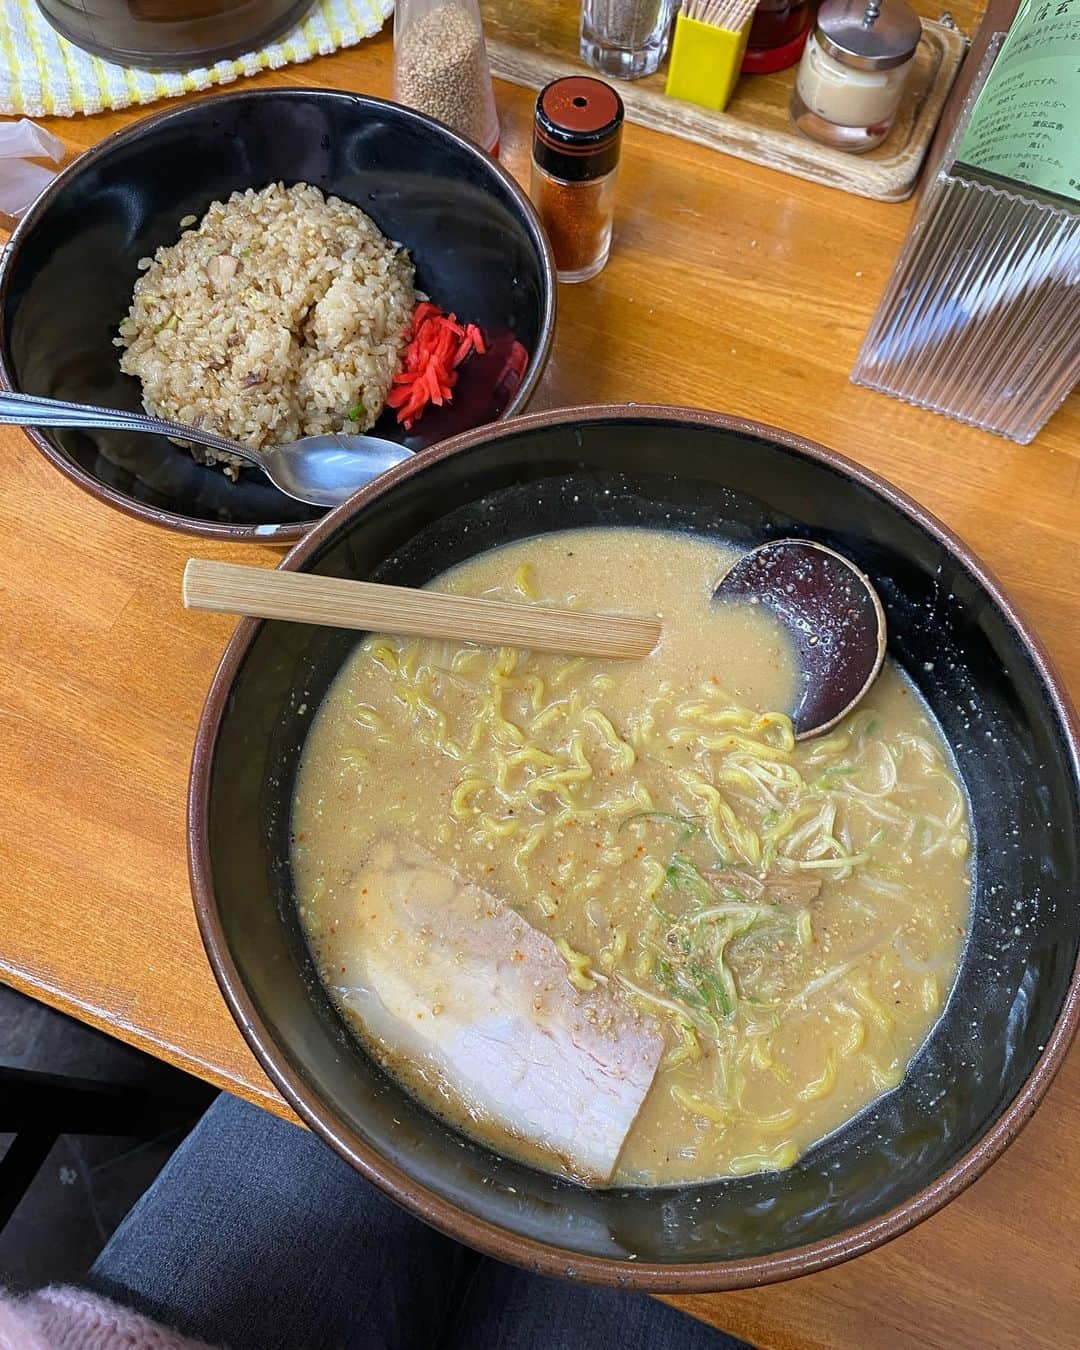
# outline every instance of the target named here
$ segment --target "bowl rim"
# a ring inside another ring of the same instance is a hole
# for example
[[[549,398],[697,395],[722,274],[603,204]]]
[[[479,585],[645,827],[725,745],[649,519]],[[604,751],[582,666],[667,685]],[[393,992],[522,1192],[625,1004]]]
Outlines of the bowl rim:
[[[258,1062],[296,1114],[366,1178],[430,1225],[488,1255],[548,1275],[655,1293],[721,1292],[776,1282],[816,1272],[867,1252],[928,1218],[975,1181],[1010,1145],[1031,1117],[1061,1065],[1080,1024],[1080,956],[1075,965],[1057,1020],[1029,1076],[983,1136],[933,1182],[885,1213],[827,1239],[778,1252],[728,1261],[649,1263],[578,1254],[510,1231],[470,1214],[420,1184],[340,1123],[277,1049],[246,990],[226,943],[213,885],[209,846],[210,776],[217,738],[235,678],[264,620],[244,618],[230,638],[212,682],[197,729],[189,785],[187,830],[189,873],[197,921],[213,972],[228,1006]],[[1013,628],[1032,661],[1059,719],[1074,778],[1080,784],[1080,719],[1043,644],[997,578],[953,531],[887,479],[832,450],[789,431],[737,416],[671,405],[625,404],[553,409],[465,432],[388,471],[327,515],[279,564],[282,570],[298,571],[355,514],[428,465],[490,443],[546,427],[610,421],[678,423],[771,440],[791,452],[837,471],[872,491],[924,529],[973,575]]]
[[[22,245],[59,192],[84,171],[125,144],[171,120],[182,119],[207,105],[312,97],[349,100],[371,110],[386,110],[438,132],[484,165],[504,187],[520,211],[539,257],[545,295],[540,320],[539,337],[525,378],[497,420],[505,420],[526,407],[544,373],[554,339],[557,305],[556,268],[550,244],[531,199],[507,169],[495,158],[445,124],[414,109],[373,95],[317,86],[273,87],[204,95],[145,116],[113,132],[78,155],[61,170],[30,207],[0,251],[0,315],[6,309],[12,271]],[[133,498],[100,481],[53,446],[36,427],[22,427],[26,436],[62,474],[98,500],[132,517],[188,535],[212,539],[283,546],[300,541],[320,521],[244,524],[199,520]],[[0,391],[21,392],[13,378],[7,330],[0,325]]]

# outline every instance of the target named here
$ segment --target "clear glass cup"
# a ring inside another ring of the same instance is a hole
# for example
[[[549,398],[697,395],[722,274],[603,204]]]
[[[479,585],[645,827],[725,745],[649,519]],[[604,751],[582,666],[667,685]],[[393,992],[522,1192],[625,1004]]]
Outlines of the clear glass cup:
[[[580,54],[583,60],[602,74],[624,79],[634,79],[649,75],[657,70],[667,51],[672,23],[679,0],[581,0]]]

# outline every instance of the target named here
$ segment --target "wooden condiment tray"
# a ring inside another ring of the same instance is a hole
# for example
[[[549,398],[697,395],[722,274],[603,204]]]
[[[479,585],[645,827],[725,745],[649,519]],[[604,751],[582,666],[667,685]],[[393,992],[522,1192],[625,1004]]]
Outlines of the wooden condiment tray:
[[[727,110],[721,113],[665,97],[665,70],[642,80],[617,83],[630,121],[792,174],[876,200],[901,201],[912,193],[946,99],[968,44],[961,32],[923,18],[923,34],[898,120],[886,142],[872,152],[855,156],[815,143],[795,132],[787,116],[796,68],[770,75],[742,77]],[[493,74],[515,84],[538,89],[561,74],[590,73],[578,56],[578,6],[544,0],[481,0]]]

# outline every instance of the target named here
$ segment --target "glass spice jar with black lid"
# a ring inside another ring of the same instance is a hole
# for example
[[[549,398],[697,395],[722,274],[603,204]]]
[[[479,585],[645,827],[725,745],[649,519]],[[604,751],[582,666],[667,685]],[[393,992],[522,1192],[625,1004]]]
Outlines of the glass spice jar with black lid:
[[[607,83],[591,77],[569,76],[551,82],[539,93],[535,107],[530,194],[550,239],[560,282],[582,282],[598,274],[606,263],[611,245],[616,184],[624,110],[620,97]]]

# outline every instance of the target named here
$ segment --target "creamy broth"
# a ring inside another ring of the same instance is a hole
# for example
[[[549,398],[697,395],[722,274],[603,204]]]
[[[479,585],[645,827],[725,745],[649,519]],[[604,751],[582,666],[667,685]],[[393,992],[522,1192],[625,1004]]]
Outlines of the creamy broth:
[[[718,543],[655,530],[582,529],[540,536],[478,556],[433,582],[434,590],[664,615],[664,640],[646,661],[616,663],[373,635],[350,656],[317,715],[304,750],[293,809],[293,870],[301,919],[324,982],[366,1044],[425,1103],[495,1148],[594,1183],[663,1184],[783,1168],[898,1082],[939,1014],[954,980],[969,915],[967,803],[945,744],[908,679],[888,663],[865,703],[831,735],[795,744],[787,716],[797,679],[784,636],[761,609],[711,604],[712,590],[736,554]],[[487,983],[485,961],[500,960],[499,988],[529,973],[544,1037],[508,1042],[505,1080],[465,1043],[471,994],[454,983]],[[555,1120],[550,1103],[523,1103],[522,1066],[553,1028],[589,1058],[590,1044],[613,1056],[605,1082],[618,1080],[609,1122],[573,1117],[590,1107],[587,1076],[567,1087],[565,1119]],[[577,1157],[574,1138],[595,1140],[595,1158]],[[387,1016],[397,997],[409,1023]],[[468,1084],[445,1066],[464,1064]]]

